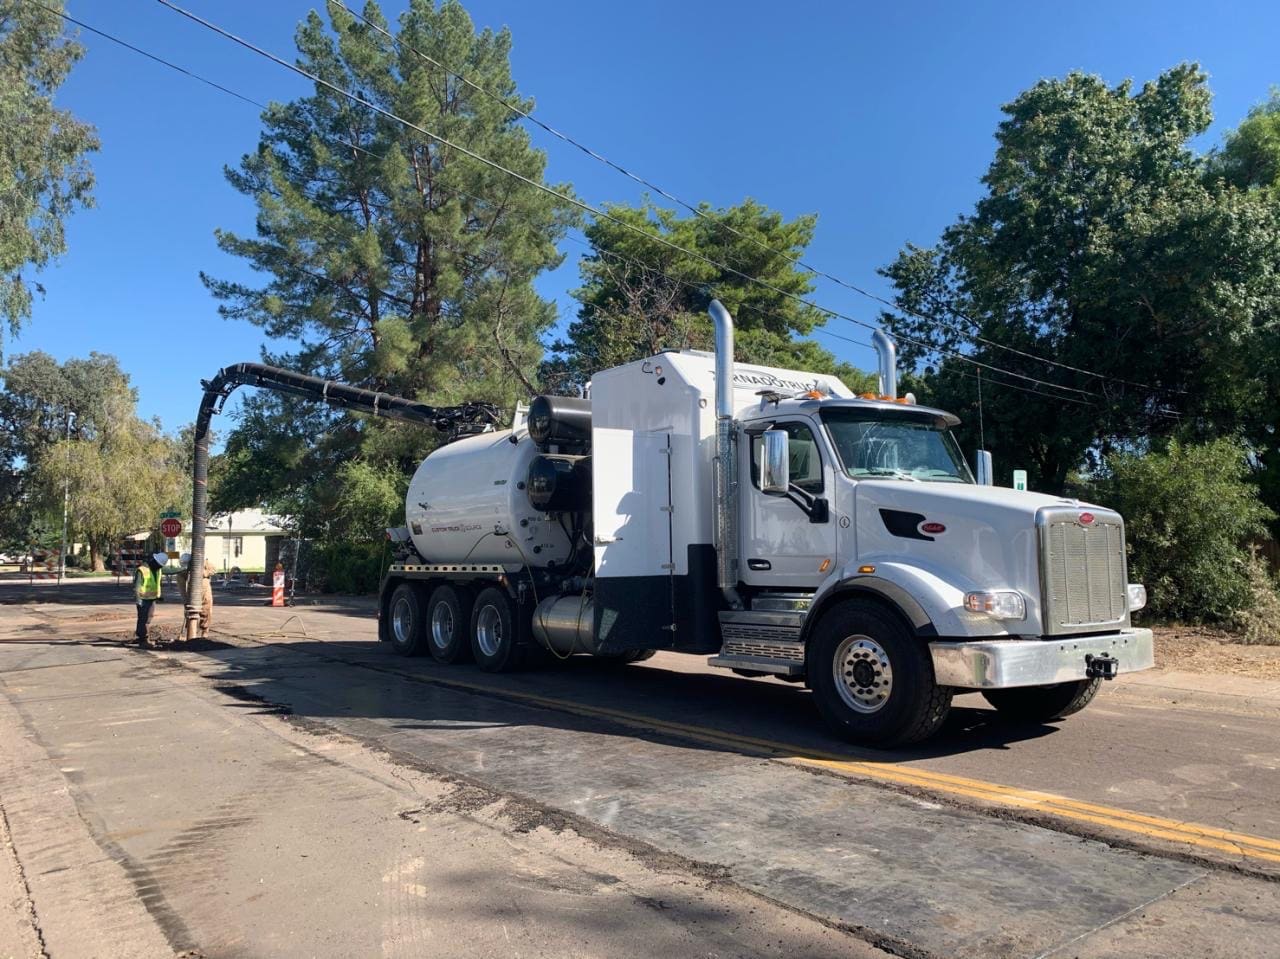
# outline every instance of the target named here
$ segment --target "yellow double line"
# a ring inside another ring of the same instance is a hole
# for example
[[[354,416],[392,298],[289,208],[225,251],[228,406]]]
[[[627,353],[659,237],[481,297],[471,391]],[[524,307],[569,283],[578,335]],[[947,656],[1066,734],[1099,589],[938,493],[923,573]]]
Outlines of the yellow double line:
[[[428,683],[487,693],[559,711],[608,720],[643,730],[663,732],[704,743],[768,754],[782,761],[855,777],[922,789],[937,794],[974,799],[991,804],[1030,811],[1044,816],[1080,822],[1149,839],[1169,841],[1252,860],[1280,863],[1280,841],[1078,800],[1057,795],[894,764],[847,760],[834,754],[709,728],[662,720],[648,716],[459,679],[400,673]]]

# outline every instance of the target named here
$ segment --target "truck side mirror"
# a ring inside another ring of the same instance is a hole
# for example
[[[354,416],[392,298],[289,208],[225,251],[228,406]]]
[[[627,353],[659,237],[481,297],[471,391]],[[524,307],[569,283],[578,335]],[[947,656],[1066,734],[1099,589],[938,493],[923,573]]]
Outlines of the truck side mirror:
[[[994,485],[994,475],[992,457],[991,452],[984,450],[978,450],[976,457],[977,475],[976,480],[978,485],[983,485],[987,486]]]
[[[790,489],[789,466],[789,434],[783,430],[767,430],[762,433],[760,487],[761,491],[768,495],[786,495]]]

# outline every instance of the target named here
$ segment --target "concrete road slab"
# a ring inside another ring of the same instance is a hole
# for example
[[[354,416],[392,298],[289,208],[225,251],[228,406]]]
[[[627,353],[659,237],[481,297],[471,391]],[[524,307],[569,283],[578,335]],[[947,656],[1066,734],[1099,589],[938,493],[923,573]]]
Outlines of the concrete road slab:
[[[207,957],[424,956],[632,957],[639,952],[677,957],[795,955],[873,959],[879,951],[843,932],[688,869],[677,860],[607,845],[538,823],[540,812],[500,796],[389,764],[361,746],[296,730],[268,708],[218,692],[196,675],[148,654],[64,644],[32,652],[0,644],[0,806],[14,827],[14,852],[31,884],[22,904],[31,908],[51,957]]]

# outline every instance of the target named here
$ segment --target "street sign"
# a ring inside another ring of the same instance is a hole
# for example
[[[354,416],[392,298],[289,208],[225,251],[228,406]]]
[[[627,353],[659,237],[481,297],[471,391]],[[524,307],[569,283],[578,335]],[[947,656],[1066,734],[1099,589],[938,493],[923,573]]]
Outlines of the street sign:
[[[1013,470],[1013,488],[1016,490],[1027,491],[1027,471],[1023,470]]]
[[[165,518],[161,524],[161,532],[164,537],[169,538],[174,538],[180,535],[182,531],[182,524],[180,520],[176,518]]]

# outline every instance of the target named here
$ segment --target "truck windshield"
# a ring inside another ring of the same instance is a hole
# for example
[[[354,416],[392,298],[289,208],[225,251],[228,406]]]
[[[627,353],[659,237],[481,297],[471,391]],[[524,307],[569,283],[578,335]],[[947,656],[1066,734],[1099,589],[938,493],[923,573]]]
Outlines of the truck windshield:
[[[821,416],[829,431],[846,474],[854,478],[894,478],[912,481],[970,483],[974,481],[956,441],[945,426],[925,419],[871,409],[846,408],[822,409]]]

